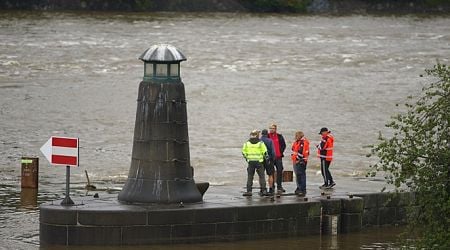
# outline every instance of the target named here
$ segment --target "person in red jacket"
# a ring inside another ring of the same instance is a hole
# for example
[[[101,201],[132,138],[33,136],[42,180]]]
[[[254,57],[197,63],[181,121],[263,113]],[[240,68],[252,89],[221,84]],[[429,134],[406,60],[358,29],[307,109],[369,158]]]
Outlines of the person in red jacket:
[[[285,190],[282,186],[283,168],[283,164],[282,159],[284,156],[284,152],[286,148],[286,145],[284,137],[281,134],[277,133],[277,126],[276,124],[272,124],[269,128],[269,133],[268,137],[272,140],[275,152],[275,156],[274,165],[276,168],[276,173],[277,193],[281,193],[285,192]]]
[[[291,156],[293,164],[293,168],[296,175],[297,187],[295,191],[295,194],[302,196],[306,195],[306,167],[308,159],[309,153],[309,140],[305,138],[303,131],[297,131],[295,134],[295,140],[292,145],[292,152]]]
[[[321,172],[324,180],[324,184],[320,188],[331,188],[336,185],[330,172],[329,169],[333,156],[334,138],[329,130],[325,127],[322,127],[319,133],[321,136],[321,142],[317,146],[318,152],[318,156],[321,162]]]

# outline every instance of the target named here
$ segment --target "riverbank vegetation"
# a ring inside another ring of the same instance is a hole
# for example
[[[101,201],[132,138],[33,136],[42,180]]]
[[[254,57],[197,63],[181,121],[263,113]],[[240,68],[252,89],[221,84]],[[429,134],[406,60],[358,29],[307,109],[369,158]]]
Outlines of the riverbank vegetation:
[[[14,0],[2,0],[0,3],[0,9],[55,10],[84,10],[107,11],[164,11],[199,12],[231,12],[298,13],[330,13],[334,14],[371,13],[401,13],[405,14],[414,13],[437,13],[448,14],[450,11],[450,0],[404,0],[400,1],[390,0],[219,0],[121,0],[24,0],[20,1]]]
[[[311,4],[312,0],[240,0],[239,2],[248,9],[255,12],[307,12],[307,7]]]
[[[416,249],[450,249],[450,67],[443,64],[436,64],[434,68],[426,71],[427,78],[431,78],[433,82],[423,88],[422,94],[418,97],[408,97],[409,102],[405,104],[406,112],[393,117],[391,122],[385,125],[393,131],[392,136],[387,137],[380,135],[378,145],[374,146],[373,153],[379,157],[379,162],[373,166],[373,175],[381,171],[386,175],[387,182],[398,187],[406,187],[416,194],[416,205],[409,210],[409,222],[407,237],[418,237]]]

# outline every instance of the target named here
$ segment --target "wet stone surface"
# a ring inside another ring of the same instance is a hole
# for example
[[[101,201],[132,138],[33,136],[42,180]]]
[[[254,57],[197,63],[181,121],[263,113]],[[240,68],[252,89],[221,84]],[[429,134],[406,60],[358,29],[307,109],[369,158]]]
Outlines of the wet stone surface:
[[[306,202],[303,197],[288,194],[283,194],[273,200],[268,197],[261,197],[257,195],[250,197],[239,196],[226,187],[213,187],[204,202],[194,203],[164,204],[127,204],[119,202],[115,195],[106,195],[101,198],[88,197],[84,199],[76,198],[74,206],[62,206],[57,202],[46,203],[40,206],[41,244],[46,245],[119,245],[205,242],[297,236],[318,235],[322,233],[348,233],[362,230],[363,222],[368,222],[373,215],[369,213],[369,219],[364,219],[364,199],[356,195],[352,198],[338,192],[325,195],[317,195],[313,191]],[[375,212],[382,214],[383,219],[376,223],[389,224],[397,221],[396,211],[402,209],[398,207],[381,207]],[[381,193],[374,193],[369,196],[376,196],[381,199],[388,195]],[[109,240],[108,235],[114,235],[115,240]],[[392,198],[390,205],[395,202]],[[391,216],[384,216],[388,212]],[[55,230],[60,233],[54,235]]]

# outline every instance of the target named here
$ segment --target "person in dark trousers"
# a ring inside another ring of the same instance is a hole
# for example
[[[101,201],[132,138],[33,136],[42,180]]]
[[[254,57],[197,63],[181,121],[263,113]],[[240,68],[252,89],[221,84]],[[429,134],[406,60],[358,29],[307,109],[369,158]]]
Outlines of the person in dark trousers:
[[[321,166],[321,172],[324,180],[324,184],[320,188],[332,188],[337,184],[333,180],[333,178],[329,170],[330,165],[333,157],[334,138],[329,130],[325,127],[322,127],[319,133],[321,136],[321,142],[317,145],[318,153],[318,157],[320,158]]]
[[[293,168],[296,175],[297,187],[294,193],[300,196],[306,196],[306,169],[309,153],[309,141],[304,135],[303,131],[297,131],[295,134],[295,140],[292,145],[292,152],[291,156],[293,164]]]
[[[243,144],[242,153],[248,164],[247,173],[247,181],[246,192],[242,195],[247,196],[252,196],[252,188],[254,175],[256,170],[259,177],[260,191],[260,196],[267,195],[265,178],[264,169],[263,163],[265,158],[267,158],[267,149],[265,145],[259,138],[259,131],[255,130],[250,133],[250,139]]]
[[[275,152],[273,144],[273,141],[269,138],[268,137],[268,130],[264,128],[261,132],[261,139],[264,143],[267,149],[268,154],[268,158],[264,161],[264,165],[266,170],[266,174],[268,175],[269,195],[273,195],[274,193],[274,173],[275,169],[274,168]]]
[[[277,126],[276,124],[272,124],[269,129],[269,133],[268,138],[272,139],[275,151],[275,157],[274,164],[276,168],[276,174],[277,192],[281,193],[286,191],[285,190],[282,186],[283,170],[283,164],[282,159],[284,156],[284,152],[286,148],[286,145],[284,137],[280,134],[277,133]]]

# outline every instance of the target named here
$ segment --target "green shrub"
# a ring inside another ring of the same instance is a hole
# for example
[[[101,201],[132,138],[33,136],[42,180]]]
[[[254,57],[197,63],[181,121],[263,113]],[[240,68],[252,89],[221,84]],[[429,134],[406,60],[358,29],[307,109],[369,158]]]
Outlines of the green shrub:
[[[393,117],[391,122],[385,126],[392,129],[393,135],[388,138],[380,135],[379,144],[373,147],[373,153],[379,158],[379,162],[372,167],[372,176],[379,172],[383,172],[388,183],[393,184],[397,187],[406,187],[417,195],[417,205],[409,217],[409,231],[407,235],[417,235],[419,240],[415,241],[417,249],[450,249],[450,67],[443,64],[438,64],[434,68],[426,71],[427,75],[432,78],[432,83],[423,88],[422,94],[418,98],[408,97],[410,101],[406,104],[406,112]]]

